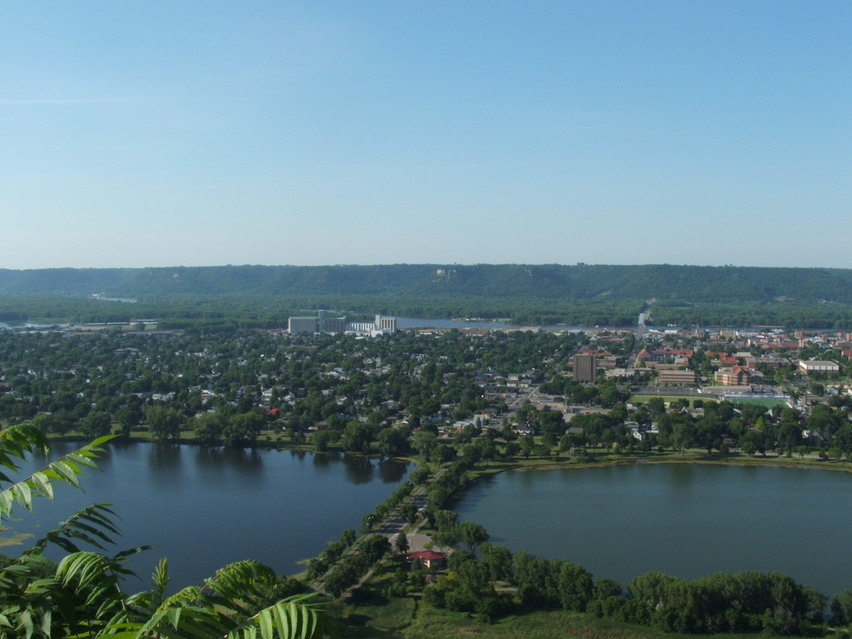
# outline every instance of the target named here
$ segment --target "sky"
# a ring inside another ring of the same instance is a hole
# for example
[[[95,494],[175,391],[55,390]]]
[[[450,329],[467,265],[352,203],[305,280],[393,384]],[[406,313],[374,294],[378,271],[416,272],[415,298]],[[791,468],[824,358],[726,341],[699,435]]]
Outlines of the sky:
[[[672,0],[530,0],[330,1],[5,1],[0,4],[0,268],[191,266],[245,264],[560,263],[852,267],[852,3],[845,0]]]

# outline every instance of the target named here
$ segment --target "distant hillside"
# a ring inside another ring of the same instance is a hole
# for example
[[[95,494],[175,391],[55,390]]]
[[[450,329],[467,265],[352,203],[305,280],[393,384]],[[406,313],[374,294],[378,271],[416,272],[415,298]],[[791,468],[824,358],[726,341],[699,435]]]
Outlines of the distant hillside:
[[[397,265],[365,266],[238,266],[120,269],[78,269],[0,270],[0,295],[56,294],[83,297],[95,293],[119,297],[238,294],[279,295],[380,295],[413,298],[487,298],[587,300],[651,299],[699,303],[762,302],[780,301],[852,303],[852,269],[725,267],[661,265],[622,266],[606,265]]]

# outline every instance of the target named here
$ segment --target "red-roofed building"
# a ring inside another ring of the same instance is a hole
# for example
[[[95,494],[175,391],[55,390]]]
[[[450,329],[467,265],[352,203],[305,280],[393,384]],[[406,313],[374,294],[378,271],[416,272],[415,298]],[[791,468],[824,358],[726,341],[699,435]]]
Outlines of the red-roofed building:
[[[579,353],[577,354],[594,355],[597,357],[607,357],[612,355],[607,352],[596,349],[586,348],[582,348],[577,351]]]
[[[446,556],[442,553],[431,550],[422,550],[410,554],[405,558],[409,561],[420,560],[424,566],[430,569],[440,569],[444,567],[446,559]]]
[[[716,382],[722,385],[735,386],[748,385],[754,383],[763,383],[763,379],[762,374],[758,371],[749,369],[738,365],[731,368],[726,368],[718,370],[715,375]]]

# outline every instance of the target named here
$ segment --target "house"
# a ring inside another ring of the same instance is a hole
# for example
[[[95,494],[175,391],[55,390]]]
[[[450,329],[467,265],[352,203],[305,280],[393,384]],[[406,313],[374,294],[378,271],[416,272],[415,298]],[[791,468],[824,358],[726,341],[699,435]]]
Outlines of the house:
[[[443,553],[431,550],[422,550],[410,554],[405,558],[410,561],[420,560],[425,567],[429,569],[442,569],[445,567],[446,557]]]

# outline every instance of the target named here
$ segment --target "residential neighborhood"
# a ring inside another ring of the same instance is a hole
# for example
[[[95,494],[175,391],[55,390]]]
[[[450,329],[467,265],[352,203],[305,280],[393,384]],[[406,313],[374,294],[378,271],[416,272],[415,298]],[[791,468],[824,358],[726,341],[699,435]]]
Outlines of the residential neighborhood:
[[[193,437],[206,444],[257,445],[274,442],[396,455],[433,448],[442,455],[459,455],[464,445],[491,431],[507,439],[502,454],[514,453],[523,443],[525,454],[574,450],[581,446],[671,446],[674,432],[647,407],[689,406],[693,421],[701,421],[705,405],[734,405],[724,424],[747,408],[749,419],[718,431],[711,442],[731,449],[754,437],[755,406],[765,406],[763,424],[796,418],[801,435],[781,442],[769,429],[761,431],[759,449],[827,448],[849,416],[852,334],[844,331],[786,331],[780,328],[724,329],[643,327],[641,333],[632,329],[450,328],[395,329],[394,318],[378,317],[371,332],[347,331],[340,321],[321,332],[252,330],[226,336],[185,331],[162,331],[150,325],[1,330],[0,419],[11,421],[31,420],[48,433],[97,435],[105,432],[142,433],[159,440]],[[831,407],[834,426],[820,429],[808,421],[816,406]],[[707,445],[696,436],[691,445]]]

